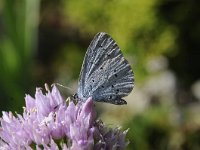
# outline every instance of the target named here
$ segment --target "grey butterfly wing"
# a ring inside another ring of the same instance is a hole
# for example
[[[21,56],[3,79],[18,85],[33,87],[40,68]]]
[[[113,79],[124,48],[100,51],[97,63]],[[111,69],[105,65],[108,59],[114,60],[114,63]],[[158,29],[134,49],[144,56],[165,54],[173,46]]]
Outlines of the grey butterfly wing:
[[[107,34],[102,32],[96,35],[90,44],[87,50],[82,66],[77,93],[78,98],[82,100],[86,100],[87,98],[92,97],[95,101],[112,103],[113,104],[127,104],[122,98],[128,95],[132,91],[133,87],[134,77],[132,72],[131,67],[127,61],[123,56],[123,55],[115,41]]]

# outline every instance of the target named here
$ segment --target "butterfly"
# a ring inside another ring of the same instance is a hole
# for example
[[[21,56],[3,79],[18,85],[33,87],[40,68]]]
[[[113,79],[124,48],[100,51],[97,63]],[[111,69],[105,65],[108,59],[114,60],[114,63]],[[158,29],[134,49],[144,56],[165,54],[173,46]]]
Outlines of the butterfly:
[[[96,34],[96,35],[90,44],[85,55],[80,74],[79,79],[77,91],[73,98],[84,101],[91,97],[94,101],[101,102],[105,102],[113,104],[120,105],[126,104],[128,103],[124,100],[122,98],[128,95],[132,91],[134,84],[134,77],[133,72],[130,65],[123,55],[117,43],[113,40],[111,36],[103,32],[101,32]]]

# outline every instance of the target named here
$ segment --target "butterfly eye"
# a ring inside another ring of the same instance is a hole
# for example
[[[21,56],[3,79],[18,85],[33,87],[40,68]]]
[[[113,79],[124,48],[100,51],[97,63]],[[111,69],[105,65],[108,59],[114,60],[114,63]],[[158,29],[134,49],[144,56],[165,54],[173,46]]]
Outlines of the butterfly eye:
[[[94,80],[91,81],[94,82]]]
[[[103,88],[104,88],[104,86],[100,86]]]
[[[78,99],[78,97],[77,93],[73,95],[73,99]]]
[[[115,74],[115,78],[116,77],[119,75]]]

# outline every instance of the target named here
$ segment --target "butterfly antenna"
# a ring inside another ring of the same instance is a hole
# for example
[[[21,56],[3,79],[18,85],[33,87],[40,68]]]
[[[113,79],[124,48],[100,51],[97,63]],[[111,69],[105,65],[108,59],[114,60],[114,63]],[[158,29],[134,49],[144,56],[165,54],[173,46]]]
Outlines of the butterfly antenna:
[[[65,86],[59,83],[55,83],[50,86],[56,85],[69,90],[72,94],[73,92],[72,88]]]

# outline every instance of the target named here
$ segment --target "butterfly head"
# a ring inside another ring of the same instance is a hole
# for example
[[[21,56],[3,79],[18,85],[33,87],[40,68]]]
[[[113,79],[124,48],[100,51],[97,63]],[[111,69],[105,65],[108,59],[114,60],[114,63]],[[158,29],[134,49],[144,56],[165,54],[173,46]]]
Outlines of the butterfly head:
[[[78,96],[76,92],[72,97],[74,100],[78,100]]]

